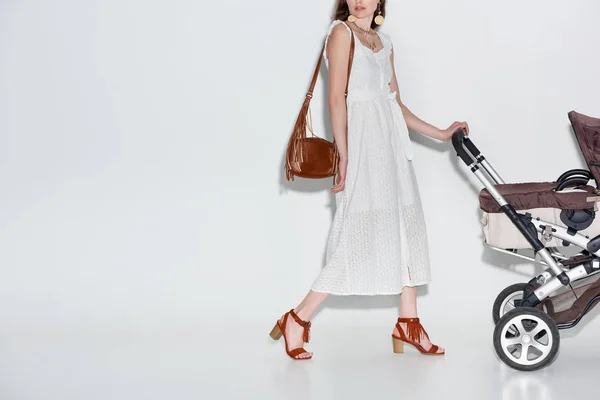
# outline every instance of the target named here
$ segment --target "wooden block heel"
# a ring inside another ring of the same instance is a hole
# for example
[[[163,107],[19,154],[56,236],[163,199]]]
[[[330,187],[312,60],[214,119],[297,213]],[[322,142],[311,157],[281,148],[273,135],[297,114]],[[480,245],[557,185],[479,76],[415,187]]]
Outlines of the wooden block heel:
[[[395,337],[393,337],[393,352],[397,354],[402,354],[404,351],[404,344],[402,340],[398,339]]]
[[[279,340],[283,334],[282,330],[280,328],[278,323],[277,322],[270,333],[271,338],[274,340]]]

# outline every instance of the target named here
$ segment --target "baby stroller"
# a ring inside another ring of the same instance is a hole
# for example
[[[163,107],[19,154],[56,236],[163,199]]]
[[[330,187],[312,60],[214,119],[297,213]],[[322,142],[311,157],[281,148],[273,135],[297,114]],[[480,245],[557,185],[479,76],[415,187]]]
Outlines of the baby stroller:
[[[456,131],[451,139],[457,154],[484,186],[479,195],[485,245],[491,249],[525,259],[541,265],[544,271],[528,282],[514,284],[502,290],[495,300],[492,310],[494,323],[493,343],[496,353],[505,364],[517,370],[530,371],[542,369],[554,361],[560,345],[559,330],[573,327],[600,301],[600,216],[597,217],[600,194],[598,187],[600,180],[600,120],[572,111],[568,115],[581,151],[590,169],[573,169],[565,172],[553,182],[517,183],[506,184],[462,130]]]

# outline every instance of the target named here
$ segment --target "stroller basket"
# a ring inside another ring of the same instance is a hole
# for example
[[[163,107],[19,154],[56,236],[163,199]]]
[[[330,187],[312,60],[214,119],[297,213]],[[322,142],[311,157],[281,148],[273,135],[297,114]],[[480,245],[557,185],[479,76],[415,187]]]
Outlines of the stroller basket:
[[[555,322],[559,327],[566,328],[576,324],[581,317],[593,309],[598,303],[598,299],[594,299],[600,295],[600,274],[597,273],[572,283],[571,288],[566,288],[551,296],[542,301],[538,307],[548,314]]]

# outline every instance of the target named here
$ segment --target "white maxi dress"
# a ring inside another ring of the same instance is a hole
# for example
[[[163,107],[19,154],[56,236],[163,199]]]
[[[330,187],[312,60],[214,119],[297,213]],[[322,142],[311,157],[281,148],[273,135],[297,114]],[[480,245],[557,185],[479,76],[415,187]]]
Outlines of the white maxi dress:
[[[418,186],[412,164],[413,154],[407,126],[396,98],[396,93],[390,91],[389,85],[393,76],[391,60],[392,41],[388,35],[379,33],[384,48],[376,52],[364,46],[355,35],[355,50],[347,97],[348,139],[348,162],[345,189],[335,194],[336,210],[327,242],[326,264],[312,285],[312,290],[337,295],[381,295],[401,293],[404,286],[417,286],[430,283],[430,271],[427,234]],[[342,23],[347,28],[350,36],[354,34],[342,21],[336,20],[330,26],[328,36],[335,25]],[[323,56],[329,68],[326,52]]]

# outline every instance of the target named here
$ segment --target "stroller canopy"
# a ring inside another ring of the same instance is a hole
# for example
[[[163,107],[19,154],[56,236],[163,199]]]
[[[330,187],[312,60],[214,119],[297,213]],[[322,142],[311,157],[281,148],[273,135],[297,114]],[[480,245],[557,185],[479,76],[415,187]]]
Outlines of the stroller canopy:
[[[568,115],[576,137],[589,169],[597,183],[600,184],[600,119],[591,117],[572,111],[568,113]]]

